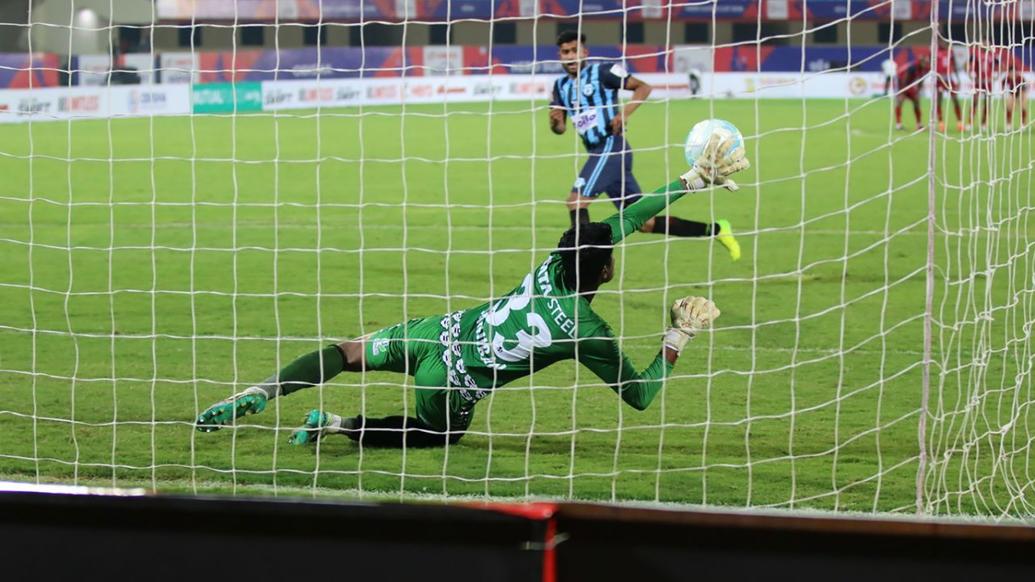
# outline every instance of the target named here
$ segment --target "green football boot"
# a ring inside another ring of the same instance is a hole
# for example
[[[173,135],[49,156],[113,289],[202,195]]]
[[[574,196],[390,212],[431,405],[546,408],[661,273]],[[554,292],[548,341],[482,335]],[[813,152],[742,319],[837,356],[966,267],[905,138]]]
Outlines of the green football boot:
[[[292,432],[289,438],[289,443],[293,445],[304,445],[314,443],[319,440],[322,436],[331,432],[330,428],[334,420],[332,415],[314,408],[306,415],[303,425]]]
[[[198,416],[196,420],[196,429],[203,432],[212,432],[247,414],[256,414],[262,412],[266,407],[268,400],[265,392],[255,386],[227,399],[212,405]]]
[[[725,219],[721,219],[716,222],[720,227],[716,237],[719,243],[723,245],[728,251],[733,261],[739,260],[741,256],[741,249],[739,244],[733,234],[733,230],[729,221]]]

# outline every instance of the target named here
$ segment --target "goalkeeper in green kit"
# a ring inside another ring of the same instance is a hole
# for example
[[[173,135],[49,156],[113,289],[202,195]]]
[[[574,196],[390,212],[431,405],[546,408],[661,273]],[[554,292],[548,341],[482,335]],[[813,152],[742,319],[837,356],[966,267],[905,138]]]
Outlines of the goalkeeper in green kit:
[[[649,406],[684,348],[700,329],[709,327],[720,312],[711,301],[698,296],[677,300],[671,309],[672,325],[665,333],[662,348],[649,367],[638,373],[618,344],[608,324],[593,311],[591,304],[597,289],[614,278],[613,246],[684,194],[719,184],[732,191],[738,188],[728,176],[749,166],[742,147],[735,148],[727,135],[714,133],[691,170],[674,182],[659,189],[602,222],[576,225],[563,234],[557,248],[514,289],[499,299],[466,310],[408,321],[301,356],[270,378],[206,409],[195,421],[198,431],[213,431],[244,415],[262,412],[270,399],[327,382],[342,372],[389,371],[413,375],[416,388],[416,417],[348,417],[316,409],[307,414],[303,425],[292,433],[290,443],[303,445],[332,434],[342,434],[369,447],[429,447],[457,443],[470,425],[474,406],[492,390],[563,360],[578,359],[632,407],[642,410]]]

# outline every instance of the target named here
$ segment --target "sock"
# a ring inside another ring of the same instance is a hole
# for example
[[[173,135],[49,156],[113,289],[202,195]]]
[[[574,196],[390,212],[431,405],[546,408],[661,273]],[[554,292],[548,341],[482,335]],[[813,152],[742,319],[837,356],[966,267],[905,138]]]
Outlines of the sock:
[[[954,109],[956,116],[957,121],[962,121],[962,115],[960,103],[958,101],[954,101]]]
[[[1013,114],[1012,110],[1008,109],[1006,111],[1006,120],[1007,124],[1013,123],[1012,122]]]
[[[922,114],[920,106],[918,101],[914,101],[913,106],[916,122],[918,126],[922,124]]]
[[[578,209],[569,211],[571,223],[572,227],[576,226],[576,219],[579,224],[586,224],[590,223],[590,219],[587,207]]]
[[[330,433],[338,433],[343,432],[344,424],[344,420],[341,416],[331,413],[326,413],[328,423],[323,427],[323,431]]]
[[[719,233],[719,228],[718,224],[711,224],[691,221],[671,216],[664,217],[660,216],[655,218],[655,221],[652,232],[658,234],[668,234],[673,236],[688,237],[707,237]]]
[[[900,103],[896,105],[895,110],[895,114],[896,122],[897,124],[901,124],[902,111],[902,107],[901,103]]]
[[[944,112],[942,107],[941,106],[941,101],[939,98],[938,102],[937,113],[937,118],[939,123],[944,121]]]
[[[324,383],[342,372],[345,364],[344,358],[336,344],[326,348],[301,356],[287,365],[275,375],[268,378],[256,387],[264,391],[269,399],[275,398],[279,395],[287,395],[300,389]]]
[[[392,416],[381,418],[366,418],[358,416],[343,420],[340,431],[353,441],[360,442],[363,446],[389,448],[416,448],[441,447],[447,444],[456,444],[463,435],[466,428],[451,428],[448,434],[433,430],[415,417]]]
[[[1026,107],[1021,111],[1021,115],[1022,123],[1027,126],[1028,120],[1028,111]]]

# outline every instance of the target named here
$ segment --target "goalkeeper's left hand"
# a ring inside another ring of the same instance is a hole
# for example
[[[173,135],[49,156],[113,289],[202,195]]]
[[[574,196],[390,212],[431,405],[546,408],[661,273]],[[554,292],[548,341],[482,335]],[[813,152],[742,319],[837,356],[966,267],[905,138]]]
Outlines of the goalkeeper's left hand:
[[[709,184],[720,185],[734,192],[740,188],[729,176],[735,173],[748,168],[750,164],[743,147],[736,147],[734,136],[727,132],[719,130],[713,133],[701,154],[695,161],[690,171],[680,177],[686,187],[690,190],[699,190]]]
[[[691,296],[675,301],[671,309],[671,327],[667,330],[664,339],[664,345],[678,353],[682,351],[686,344],[695,337],[699,330],[710,327],[713,321],[718,318],[721,313],[713,302],[703,297]]]

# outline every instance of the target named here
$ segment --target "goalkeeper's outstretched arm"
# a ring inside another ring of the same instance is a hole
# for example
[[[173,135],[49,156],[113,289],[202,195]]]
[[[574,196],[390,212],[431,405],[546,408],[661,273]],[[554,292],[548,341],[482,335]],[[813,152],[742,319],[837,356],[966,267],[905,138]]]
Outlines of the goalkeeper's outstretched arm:
[[[579,361],[598,376],[628,404],[638,410],[645,410],[651,403],[664,384],[681,352],[700,330],[709,327],[721,313],[712,301],[702,297],[689,297],[675,301],[671,310],[671,327],[666,331],[662,348],[648,368],[638,372],[626,354],[622,352],[609,327],[603,325],[593,337],[579,341]]]
[[[729,176],[751,166],[742,147],[733,147],[732,138],[715,132],[692,168],[678,179],[642,196],[640,200],[603,221],[611,226],[613,244],[617,244],[629,234],[637,231],[647,221],[689,192],[705,189],[711,185],[720,185],[732,191],[738,190],[738,186]]]

